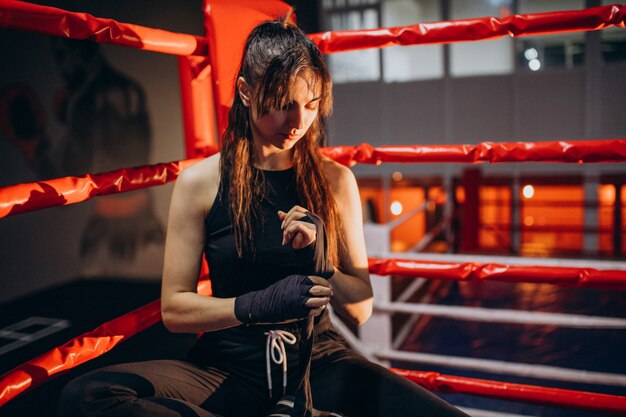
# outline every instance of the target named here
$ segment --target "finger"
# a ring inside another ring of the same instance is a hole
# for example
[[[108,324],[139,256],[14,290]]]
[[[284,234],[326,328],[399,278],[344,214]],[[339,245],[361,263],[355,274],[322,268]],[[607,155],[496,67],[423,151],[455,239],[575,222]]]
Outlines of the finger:
[[[281,220],[285,221],[283,220],[293,217],[294,213],[299,217],[301,217],[305,216],[308,212],[308,210],[298,205],[294,205],[287,213],[285,213],[281,211],[279,213],[284,213],[284,214],[281,219]],[[280,214],[279,215],[280,218]]]
[[[305,239],[301,233],[297,233],[293,239],[291,240],[291,244],[294,249],[301,249],[307,246],[308,245],[304,244]]]
[[[311,297],[305,303],[307,307],[313,308],[317,308],[325,305],[329,303],[330,301],[330,297]]]
[[[308,211],[307,209],[303,207],[298,205],[295,205],[289,210],[288,215],[294,212],[300,212],[307,213]]]
[[[291,224],[288,228],[284,230],[283,235],[283,244],[290,242],[297,234],[301,234],[303,239],[301,243],[304,247],[311,243],[315,241],[316,235],[315,229],[307,226],[307,223],[297,222]]]
[[[295,211],[291,213],[286,215],[285,216],[281,224],[281,228],[284,229],[294,222],[299,220],[307,216],[306,212]],[[307,222],[306,224],[311,224]]]
[[[308,234],[304,234],[299,232],[296,232],[294,237],[291,239],[291,244],[294,249],[303,249],[311,244],[315,241],[315,237]],[[284,238],[285,243],[288,243],[290,240],[289,238]]]
[[[295,211],[299,211],[304,213],[308,212],[306,211],[308,210],[303,207],[296,204],[296,205],[289,209],[289,211],[285,214],[289,215]]]
[[[312,287],[309,291],[310,294],[314,296],[321,297],[328,297],[332,295],[332,290],[331,288],[319,285],[317,285]]]
[[[312,309],[309,312],[309,316],[312,317],[316,317],[322,314],[323,310],[325,309],[325,305],[320,307]]]
[[[310,275],[308,277],[310,281],[313,285],[318,285],[330,288],[332,289],[332,286],[329,281],[321,277]]]
[[[295,219],[299,219],[304,217],[307,216],[308,211],[300,207],[297,208],[299,209],[294,209],[289,212],[285,217],[290,221],[292,221]]]
[[[297,228],[301,230],[303,230],[314,235],[316,234],[316,230],[315,225],[307,222],[299,221],[296,220],[291,223],[287,229],[290,227],[293,228]]]
[[[286,227],[283,231],[284,234],[290,233],[293,237],[296,233],[300,232],[314,237],[316,234],[316,230],[314,225],[305,222],[295,221]]]
[[[277,210],[279,211],[277,213],[280,220],[281,221],[283,221],[287,216],[288,214],[289,213],[281,210]]]

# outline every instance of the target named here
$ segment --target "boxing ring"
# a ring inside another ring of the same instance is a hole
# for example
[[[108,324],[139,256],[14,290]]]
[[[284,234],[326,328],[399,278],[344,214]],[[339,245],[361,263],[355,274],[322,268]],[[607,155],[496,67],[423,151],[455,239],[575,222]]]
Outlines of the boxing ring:
[[[17,1],[0,0],[0,27],[38,32],[50,35],[119,45],[178,56],[184,119],[186,160],[13,185],[0,189],[0,218],[43,209],[83,202],[95,197],[151,187],[174,181],[182,170],[219,149],[219,138],[226,125],[228,106],[232,99],[233,82],[228,76],[235,73],[241,50],[248,31],[260,21],[286,15],[289,6],[276,1],[257,2],[242,0],[238,9],[228,0],[204,1],[206,37],[169,32]],[[560,262],[559,266],[548,260],[504,258],[498,263],[495,258],[457,255],[453,258],[418,254],[393,254],[383,250],[384,257],[370,257],[369,266],[376,296],[373,323],[389,328],[389,314],[395,312],[422,314],[467,320],[546,324],[556,326],[626,330],[626,318],[598,317],[406,303],[407,295],[392,301],[388,276],[393,275],[432,280],[547,284],[578,288],[597,288],[626,291],[626,265],[600,261]],[[528,36],[551,33],[597,30],[612,26],[626,28],[626,5],[614,5],[581,10],[510,16],[500,19],[490,17],[422,24],[402,27],[317,33],[310,36],[324,54],[353,50],[400,45],[434,44],[491,39],[503,36]],[[537,142],[485,142],[475,145],[406,145],[373,147],[369,145],[328,147],[321,150],[324,155],[348,166],[360,163],[500,163],[521,162],[606,163],[626,161],[626,139]],[[110,321],[0,376],[0,407],[19,395],[57,375],[105,353],[120,343],[160,321],[160,304],[158,300]],[[495,381],[399,369],[392,370],[433,391],[466,394],[622,415],[626,414],[626,396],[615,395]],[[447,364],[463,369],[499,370],[503,373],[626,387],[626,375],[621,375],[525,364],[508,363],[399,351],[386,342],[385,348],[372,348],[345,329],[339,321],[333,321],[357,350],[375,360],[391,359],[433,364]],[[197,292],[208,296],[212,293],[205,264]],[[421,280],[407,290],[415,292]],[[239,25],[231,25],[235,15]]]

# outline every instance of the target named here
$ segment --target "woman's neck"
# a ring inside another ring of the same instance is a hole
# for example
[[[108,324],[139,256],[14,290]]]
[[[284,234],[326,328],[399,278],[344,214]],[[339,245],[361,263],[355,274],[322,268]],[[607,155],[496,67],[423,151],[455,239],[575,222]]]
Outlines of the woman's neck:
[[[255,159],[254,166],[259,169],[266,170],[284,170],[293,167],[293,149],[282,150],[280,149],[272,149],[255,144]]]

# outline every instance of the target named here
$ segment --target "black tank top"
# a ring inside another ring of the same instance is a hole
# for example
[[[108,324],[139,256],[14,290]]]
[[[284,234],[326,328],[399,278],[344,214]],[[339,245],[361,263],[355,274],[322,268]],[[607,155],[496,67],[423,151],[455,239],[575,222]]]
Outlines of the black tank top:
[[[214,296],[222,298],[234,297],[251,291],[265,288],[271,284],[289,275],[295,274],[314,275],[313,257],[314,253],[314,246],[295,251],[290,244],[282,245],[281,221],[278,216],[278,209],[287,212],[295,205],[302,205],[297,193],[294,168],[285,170],[277,171],[261,171],[266,194],[260,205],[260,223],[252,224],[254,237],[253,244],[255,253],[244,253],[243,259],[238,257],[235,243],[234,230],[229,213],[229,187],[227,179],[222,179],[215,201],[205,220],[205,256],[208,263]]]
[[[294,168],[278,171],[262,171],[266,194],[260,205],[262,223],[253,227],[255,254],[245,253],[243,258],[239,258],[235,244],[234,230],[229,213],[229,188],[228,179],[221,179],[217,196],[205,220],[205,255],[209,268],[209,273],[212,284],[213,296],[221,298],[235,297],[251,291],[265,288],[271,284],[289,275],[295,274],[314,275],[315,267],[314,257],[315,250],[313,245],[300,250],[293,249],[291,245],[282,245],[281,222],[277,213],[279,209],[287,213],[295,204],[302,205],[297,194]],[[196,361],[203,362],[211,357],[222,360],[230,359],[235,360],[243,352],[250,352],[249,348],[264,350],[265,332],[269,329],[286,329],[290,331],[299,331],[297,324],[291,324],[241,326],[205,333],[200,338],[190,352],[190,356]],[[314,334],[318,335],[327,330],[333,329],[327,310],[315,320]]]

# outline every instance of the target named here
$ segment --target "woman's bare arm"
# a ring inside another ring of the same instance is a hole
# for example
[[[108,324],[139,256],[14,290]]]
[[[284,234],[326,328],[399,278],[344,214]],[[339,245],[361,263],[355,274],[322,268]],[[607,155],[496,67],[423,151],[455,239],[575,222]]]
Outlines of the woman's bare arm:
[[[371,316],[373,303],[373,294],[370,280],[364,236],[361,203],[359,192],[355,177],[350,169],[331,161],[325,161],[325,172],[330,182],[342,225],[338,232],[342,233],[345,243],[345,248],[340,248],[339,258],[340,262],[331,282],[334,295],[331,300],[331,304],[336,312],[342,316],[358,324],[362,324]]]
[[[197,291],[198,276],[200,270],[205,238],[204,219],[216,197],[219,181],[219,154],[204,160],[182,172],[175,185],[171,201],[165,250],[161,300],[161,310],[164,324],[171,332],[205,332],[240,325],[234,314],[234,298],[224,299],[199,295]]]

